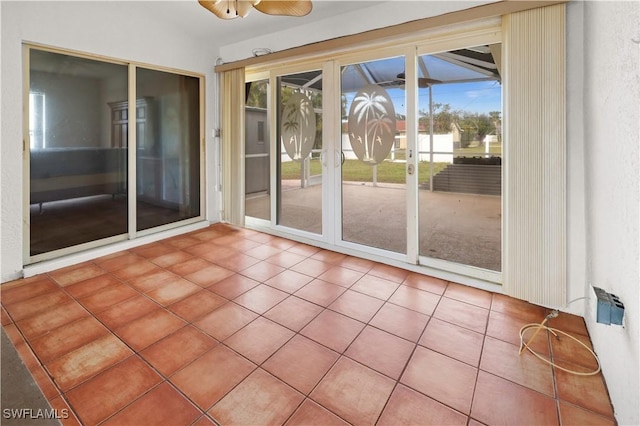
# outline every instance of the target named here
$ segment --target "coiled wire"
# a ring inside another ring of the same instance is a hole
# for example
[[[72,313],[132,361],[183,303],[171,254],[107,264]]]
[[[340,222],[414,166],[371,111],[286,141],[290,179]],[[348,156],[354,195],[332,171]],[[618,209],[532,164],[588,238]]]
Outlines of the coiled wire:
[[[533,323],[524,325],[520,330],[519,334],[520,338],[520,354],[524,348],[525,348],[536,357],[548,364],[558,369],[574,375],[585,376],[590,376],[598,374],[601,369],[600,363],[598,357],[592,349],[578,339],[565,332],[558,329],[546,326],[545,323],[550,319],[558,316],[558,310],[554,309],[551,313],[546,316],[542,323]],[[567,369],[558,365],[534,351],[524,340],[524,336],[527,331],[535,328],[534,334],[530,340],[532,340],[539,331],[546,330],[558,338],[558,334],[563,335],[573,340],[585,348],[595,359],[597,366],[595,370],[588,372],[584,372]],[[588,297],[581,297],[572,300],[566,304],[567,308],[573,302],[583,299],[588,299]]]

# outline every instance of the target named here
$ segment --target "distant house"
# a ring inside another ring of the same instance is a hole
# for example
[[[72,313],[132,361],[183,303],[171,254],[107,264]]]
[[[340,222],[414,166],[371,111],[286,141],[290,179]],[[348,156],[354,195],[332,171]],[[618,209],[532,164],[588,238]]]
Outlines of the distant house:
[[[407,144],[406,131],[406,120],[396,120],[396,135],[394,147],[394,150],[401,150],[406,149]],[[428,131],[422,123],[419,123],[419,127],[418,129],[419,133],[427,132]]]
[[[498,136],[494,134],[486,134],[483,140],[484,143],[495,143],[499,142]]]

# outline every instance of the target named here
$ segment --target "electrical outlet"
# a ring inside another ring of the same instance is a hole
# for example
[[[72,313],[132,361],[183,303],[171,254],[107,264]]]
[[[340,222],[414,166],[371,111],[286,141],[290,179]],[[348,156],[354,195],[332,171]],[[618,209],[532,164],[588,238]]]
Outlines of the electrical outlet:
[[[597,287],[593,287],[597,298],[597,322],[608,325],[614,324],[617,325],[622,325],[622,321],[624,314],[624,305],[616,295],[607,292]]]

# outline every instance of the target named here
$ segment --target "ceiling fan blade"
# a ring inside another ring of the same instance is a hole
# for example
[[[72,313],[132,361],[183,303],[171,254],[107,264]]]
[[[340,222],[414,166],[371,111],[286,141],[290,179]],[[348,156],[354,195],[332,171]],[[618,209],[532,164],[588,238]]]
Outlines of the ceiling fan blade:
[[[266,14],[272,15],[295,16],[304,16],[310,13],[312,9],[312,4],[311,0],[262,0],[254,6],[258,10]]]
[[[438,84],[443,83],[441,82],[443,81],[429,78],[418,78],[418,86],[421,88],[425,88],[430,86],[434,84]]]
[[[225,19],[233,19],[239,17],[246,17],[254,5],[260,1],[258,0],[198,0],[199,4],[216,15],[218,18]]]
[[[441,80],[423,77],[419,77],[418,80],[418,84],[419,88],[425,88],[430,86],[430,85],[443,83],[442,82]],[[396,78],[402,81],[406,80],[405,72],[403,71],[396,76]]]

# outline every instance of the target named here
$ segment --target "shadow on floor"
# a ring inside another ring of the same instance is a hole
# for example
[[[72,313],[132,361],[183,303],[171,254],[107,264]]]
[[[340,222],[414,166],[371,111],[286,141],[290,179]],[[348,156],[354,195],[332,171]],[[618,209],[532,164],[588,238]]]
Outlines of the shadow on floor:
[[[50,418],[53,413],[50,405],[19,356],[16,350],[3,329],[1,337],[1,391],[0,389],[2,416],[0,422],[3,426],[22,425],[52,426],[61,424],[58,420]]]

